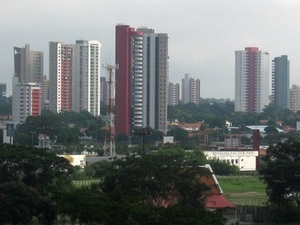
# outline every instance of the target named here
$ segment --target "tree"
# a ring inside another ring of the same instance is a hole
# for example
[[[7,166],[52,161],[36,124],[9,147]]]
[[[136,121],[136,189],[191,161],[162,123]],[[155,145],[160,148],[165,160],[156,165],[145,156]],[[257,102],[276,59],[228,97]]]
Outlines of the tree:
[[[284,143],[280,143],[276,145],[272,146],[268,148],[266,156],[263,158],[263,162],[261,166],[260,173],[263,179],[267,186],[267,193],[269,197],[269,201],[276,204],[283,205],[288,202],[293,201],[297,204],[298,208],[300,205],[300,200],[299,196],[300,190],[300,151],[299,153],[300,146],[300,142],[295,142],[290,140]]]
[[[202,165],[190,155],[181,150],[174,150],[173,154],[170,150],[150,154],[146,154],[139,156],[131,156],[121,159],[117,159],[107,166],[104,179],[100,186],[106,197],[110,199],[110,204],[118,203],[119,208],[126,209],[126,216],[122,213],[118,213],[113,216],[116,219],[122,216],[121,223],[114,222],[114,224],[129,224],[132,220],[131,224],[179,224],[178,220],[183,222],[184,215],[189,216],[184,224],[209,224],[204,221],[215,220],[215,224],[223,224],[223,220],[221,216],[217,216],[213,213],[205,210],[204,205],[205,193],[209,188],[206,184],[202,183],[200,177],[208,175],[208,172],[198,165]],[[203,215],[198,217],[199,221],[195,221],[194,215],[199,215]]]
[[[0,183],[15,181],[23,182],[24,184],[34,188],[38,191],[43,194],[48,192],[54,187],[61,187],[71,183],[70,176],[72,174],[73,168],[70,164],[65,158],[56,156],[55,154],[44,149],[39,149],[32,147],[26,146],[0,145]]]
[[[6,182],[0,184],[0,224],[5,224],[10,223],[14,225],[21,224],[31,224],[33,216],[39,219],[42,224],[53,224],[56,217],[56,213],[54,209],[54,205],[45,198],[39,194],[36,190],[26,185],[21,182]]]

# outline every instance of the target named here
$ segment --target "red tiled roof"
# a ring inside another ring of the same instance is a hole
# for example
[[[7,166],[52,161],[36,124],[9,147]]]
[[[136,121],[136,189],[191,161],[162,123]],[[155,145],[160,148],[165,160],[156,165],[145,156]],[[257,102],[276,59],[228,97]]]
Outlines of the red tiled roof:
[[[210,187],[210,189],[207,193],[205,199],[205,208],[210,209],[232,208],[235,208],[235,205],[234,205],[228,200],[224,197],[223,192],[219,184],[215,175],[214,175],[210,165],[206,165],[203,167],[210,171],[210,174],[205,176],[200,177],[201,182],[205,184]]]
[[[235,208],[235,205],[234,205],[230,202],[221,194],[213,194],[211,195],[207,195],[206,198],[205,208],[210,209],[214,209],[231,208]]]

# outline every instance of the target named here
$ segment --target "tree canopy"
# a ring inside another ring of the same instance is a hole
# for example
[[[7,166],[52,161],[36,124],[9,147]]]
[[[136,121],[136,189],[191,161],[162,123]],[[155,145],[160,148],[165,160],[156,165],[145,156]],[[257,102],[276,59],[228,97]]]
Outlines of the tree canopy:
[[[68,216],[74,221],[80,221],[84,223],[115,225],[128,225],[132,224],[141,225],[148,225],[152,224],[156,225],[175,224],[187,225],[191,224],[200,225],[209,224],[220,225],[224,224],[224,219],[218,211],[212,212],[204,209],[205,195],[209,188],[206,184],[202,183],[200,177],[208,175],[209,172],[201,167],[203,158],[196,153],[186,153],[181,150],[165,150],[142,155],[134,155],[119,159],[115,159],[109,163],[101,163],[99,176],[102,182],[91,186],[75,187],[61,192],[57,197],[57,205],[61,214]]]
[[[31,223],[34,216],[40,223],[45,225],[52,224],[56,218],[56,210],[54,204],[51,198],[56,189],[61,189],[71,184],[71,176],[73,168],[65,158],[56,156],[54,153],[49,152],[45,149],[38,149],[33,147],[8,145],[1,145],[0,150],[0,224],[5,224],[10,223],[14,225],[21,224],[27,224]]]
[[[300,142],[290,140],[285,142],[270,146],[267,150],[267,153],[265,157],[263,157],[263,162],[259,171],[263,179],[267,186],[266,190],[269,197],[269,202],[274,209],[273,214],[273,220],[277,222],[279,221],[284,222],[294,222],[300,220],[300,168]]]

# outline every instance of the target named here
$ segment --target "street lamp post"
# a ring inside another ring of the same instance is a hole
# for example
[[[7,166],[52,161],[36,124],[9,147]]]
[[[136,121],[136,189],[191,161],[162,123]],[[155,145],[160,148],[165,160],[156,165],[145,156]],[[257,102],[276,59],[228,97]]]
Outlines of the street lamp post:
[[[31,143],[33,147],[34,134],[37,132],[34,131],[29,132],[31,133]]]
[[[145,136],[151,134],[151,133],[147,128],[143,128],[141,129],[137,129],[135,133],[140,136],[142,136],[142,154],[145,154],[145,144],[144,140]]]

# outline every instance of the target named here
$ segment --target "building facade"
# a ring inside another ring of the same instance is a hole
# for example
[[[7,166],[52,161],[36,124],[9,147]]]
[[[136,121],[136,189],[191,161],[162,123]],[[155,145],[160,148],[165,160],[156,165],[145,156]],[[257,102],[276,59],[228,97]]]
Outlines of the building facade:
[[[143,33],[143,72],[142,77],[143,93],[143,120],[142,127],[150,127],[157,130],[163,131],[167,131],[167,116],[168,94],[167,90],[169,78],[168,77],[169,66],[168,61],[168,35],[165,33],[157,33],[152,29],[144,28],[140,28],[136,30]]]
[[[174,106],[179,104],[180,89],[180,85],[177,83],[173,84],[175,83],[169,82],[168,89],[168,105]]]
[[[14,123],[22,123],[26,120],[27,116],[40,116],[42,104],[41,100],[42,96],[43,74],[43,52],[39,51],[30,51],[30,45],[26,44],[24,48],[14,47],[14,62],[13,91],[12,100],[13,104],[12,109],[12,119]]]
[[[103,104],[108,105],[108,101],[109,103],[108,98],[109,94],[108,89],[108,84],[109,86],[107,79],[106,81],[106,77],[102,77],[100,78],[101,88],[101,102],[103,102]]]
[[[43,80],[43,52],[39,51],[30,51],[30,45],[26,44],[24,48],[16,47],[14,47],[14,76],[18,78],[17,82],[21,83],[32,82],[39,83],[41,84]]]
[[[101,66],[100,61],[101,45],[99,41],[77,40],[75,44],[64,44],[60,42],[49,42],[49,75],[50,91],[49,104],[50,110],[58,112],[67,111],[73,111],[78,112],[85,110],[96,116],[100,116],[100,95],[101,97],[100,72]]]
[[[181,100],[182,104],[192,103],[199,104],[200,102],[200,81],[199,79],[195,79],[190,77],[189,74],[185,74],[184,79],[182,79],[182,90],[181,95],[182,93]]]
[[[7,89],[7,85],[4,83],[0,83],[0,103],[2,102],[6,102],[7,100],[7,95],[6,91]]]
[[[300,110],[300,85],[292,85],[292,87],[290,91],[290,110],[296,113]]]
[[[15,85],[14,84],[13,91],[12,114],[12,118],[13,122],[17,123],[21,123],[25,122],[26,118],[29,116],[40,116],[41,114],[41,107],[42,91],[39,83],[28,82],[26,83],[19,83]]]
[[[278,108],[285,109],[289,109],[290,107],[290,62],[287,55],[283,55],[279,57],[275,57],[272,61],[272,103],[274,103]]]
[[[116,25],[116,62],[118,69],[116,70],[115,127],[116,134],[124,133],[129,136],[134,129],[149,127],[159,130],[166,131],[167,125],[167,99],[168,69],[168,38],[167,34],[161,33],[154,33],[154,29],[142,28],[136,30],[128,25]]]
[[[101,54],[101,45],[99,41],[93,40],[90,41],[86,40],[77,40],[75,46],[74,51],[74,55],[72,77],[72,110],[78,112],[85,110],[96,116],[100,116],[100,98],[101,92],[100,78],[101,62],[100,58]]]
[[[235,51],[235,111],[246,112],[253,112],[260,113],[269,103],[269,52],[264,51],[260,51],[257,47],[248,47],[244,49],[246,50]]]
[[[74,45],[70,44],[64,44],[60,42],[49,42],[49,71],[50,93],[50,110],[58,112],[67,111],[72,111],[72,73],[73,65]]]

